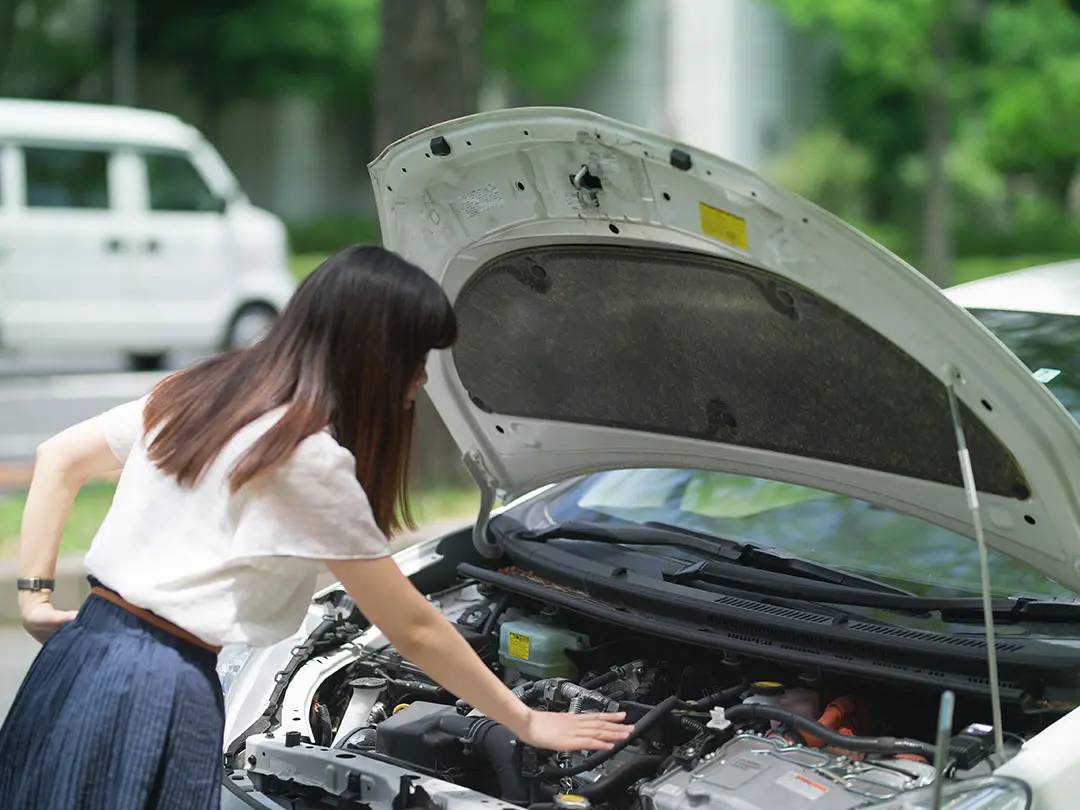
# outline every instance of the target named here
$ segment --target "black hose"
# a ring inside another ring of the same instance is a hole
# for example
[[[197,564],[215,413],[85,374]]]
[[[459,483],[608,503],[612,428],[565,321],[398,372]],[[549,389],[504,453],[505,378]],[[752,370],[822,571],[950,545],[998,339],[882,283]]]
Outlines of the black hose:
[[[494,771],[500,787],[501,798],[508,803],[526,805],[530,800],[530,784],[522,774],[518,755],[520,748],[517,744],[517,737],[506,727],[490,719],[452,715],[445,715],[439,719],[438,728],[461,739],[469,739],[475,747],[482,751]]]
[[[481,635],[485,637],[491,635],[498,620],[505,611],[510,598],[510,593],[504,590],[499,596],[480,629]]]
[[[672,695],[654,707],[634,725],[633,730],[628,738],[615,744],[613,748],[595,752],[587,756],[577,765],[570,767],[564,767],[545,765],[540,774],[546,777],[559,778],[576,775],[594,769],[611,758],[646,731],[670,714],[680,702],[676,695]]]
[[[712,708],[725,705],[733,702],[737,700],[747,688],[746,684],[740,684],[694,701],[687,702],[687,707],[699,711],[707,711]]]
[[[741,684],[692,701],[679,700],[675,708],[699,712],[706,712],[715,707],[728,705],[737,701],[747,687]],[[620,708],[644,712],[652,709],[654,705],[628,700],[619,701]]]
[[[779,707],[762,704],[741,704],[725,711],[725,718],[733,723],[743,723],[758,720],[776,721],[787,725],[805,734],[809,734],[841,749],[858,752],[889,755],[904,754],[916,754],[933,761],[936,751],[936,745],[916,740],[888,737],[858,737],[844,735],[810,718]]]
[[[609,670],[601,674],[579,684],[585,689],[593,690],[619,679],[619,673],[614,670]]]
[[[574,792],[596,803],[605,801],[614,795],[623,792],[640,779],[651,776],[656,773],[664,759],[663,755],[638,755],[628,759],[597,782],[577,788]]]

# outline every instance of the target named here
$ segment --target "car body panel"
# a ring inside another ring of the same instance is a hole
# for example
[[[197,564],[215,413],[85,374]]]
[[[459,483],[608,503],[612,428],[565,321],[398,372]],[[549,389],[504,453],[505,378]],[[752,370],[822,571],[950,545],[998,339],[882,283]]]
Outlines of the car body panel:
[[[1065,261],[1056,263],[1023,269],[964,283],[949,288],[944,292],[952,301],[967,309],[989,309],[1039,312],[1068,315],[1080,315],[1080,261]]]
[[[581,110],[536,108],[505,110],[453,121],[419,132],[392,145],[370,166],[385,244],[432,273],[455,302],[484,264],[510,251],[571,244],[669,248],[755,267],[830,302],[906,353],[957,395],[1013,455],[1031,486],[1030,499],[979,495],[988,543],[1002,552],[1019,557],[1060,582],[1080,591],[1080,428],[1060,404],[1001,343],[918,272],[856,230],[796,196],[773,187],[745,169],[651,133]],[[718,470],[781,480],[853,496],[974,536],[969,507],[961,487],[793,454],[641,431],[487,413],[472,402],[450,352],[438,352],[429,361],[429,394],[463,453],[471,458],[487,486],[511,496],[578,474],[620,467],[683,467]],[[582,165],[604,183],[595,208],[587,189],[576,189],[568,178]],[[506,340],[514,340],[513,324],[507,324]]]

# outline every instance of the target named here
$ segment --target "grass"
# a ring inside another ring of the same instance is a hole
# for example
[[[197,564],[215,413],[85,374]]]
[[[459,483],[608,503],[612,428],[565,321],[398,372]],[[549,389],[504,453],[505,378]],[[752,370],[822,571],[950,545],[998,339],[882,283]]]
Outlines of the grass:
[[[78,494],[62,539],[60,550],[61,555],[81,554],[85,552],[111,504],[115,485],[111,483],[95,483],[85,486]],[[25,497],[25,492],[15,492],[0,495],[0,557],[13,557],[18,555],[19,533]]]
[[[77,497],[62,539],[60,550],[61,556],[83,554],[88,550],[91,542],[111,504],[115,486],[111,483],[95,483],[85,486]],[[447,520],[466,520],[476,515],[479,505],[479,495],[475,489],[432,489],[416,492],[411,499],[412,511],[417,522],[421,525]],[[0,558],[12,558],[18,555],[20,525],[26,492],[14,492],[6,495],[0,495]]]
[[[323,261],[328,257],[328,254],[316,253],[304,253],[302,254],[294,254],[290,260],[290,269],[295,278],[299,281],[303,279]]]

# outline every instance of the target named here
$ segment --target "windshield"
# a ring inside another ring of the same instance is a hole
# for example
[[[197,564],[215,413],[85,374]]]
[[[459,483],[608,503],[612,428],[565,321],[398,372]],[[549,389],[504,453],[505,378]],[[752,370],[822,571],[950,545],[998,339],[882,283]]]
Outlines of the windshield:
[[[628,522],[641,524],[655,521],[734,540],[786,550],[810,561],[896,583],[925,597],[956,595],[956,591],[979,593],[980,587],[978,547],[972,540],[929,523],[858,500],[813,489],[751,477],[694,470],[634,469],[605,472],[586,477],[556,498],[547,508],[547,517],[558,523],[577,521],[597,523]],[[1075,594],[1021,562],[991,550],[989,559],[992,588],[995,595],[1071,596]]]
[[[848,497],[784,483],[724,473],[683,470],[637,469],[602,473],[585,478],[555,500],[548,508],[548,517],[557,522],[661,522],[730,539],[782,549],[815,562],[895,582],[921,595],[946,595],[954,591],[979,592],[979,552],[973,540],[924,521]],[[972,311],[1076,417],[1080,417],[1080,321],[1076,316],[982,309]],[[992,589],[995,595],[1076,596],[1022,562],[990,550],[989,557]]]
[[[975,309],[970,312],[1001,340],[1063,404],[1075,418],[1080,418],[1080,351],[1080,317],[1055,314],[979,309]]]

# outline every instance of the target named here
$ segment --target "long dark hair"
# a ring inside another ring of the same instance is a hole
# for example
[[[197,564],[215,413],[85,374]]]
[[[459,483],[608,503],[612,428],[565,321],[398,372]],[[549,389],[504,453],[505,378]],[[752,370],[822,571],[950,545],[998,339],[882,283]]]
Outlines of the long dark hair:
[[[149,459],[184,485],[193,485],[239,429],[276,407],[287,406],[281,418],[240,457],[228,475],[233,493],[261,473],[286,460],[301,441],[330,425],[337,442],[355,454],[357,479],[368,496],[377,525],[388,535],[404,526],[415,527],[408,505],[407,480],[415,412],[405,400],[431,349],[448,349],[457,338],[457,324],[451,304],[438,284],[421,269],[382,247],[355,245],[330,257],[300,284],[286,308],[261,341],[248,348],[218,355],[164,379],[152,390],[144,417],[147,432],[160,428],[149,444]]]

